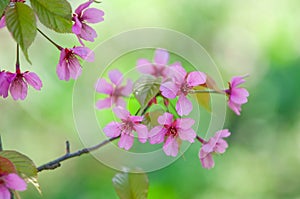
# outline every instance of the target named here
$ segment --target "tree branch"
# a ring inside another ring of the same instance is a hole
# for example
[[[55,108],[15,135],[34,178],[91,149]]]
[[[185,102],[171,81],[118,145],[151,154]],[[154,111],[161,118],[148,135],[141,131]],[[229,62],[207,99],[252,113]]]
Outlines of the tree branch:
[[[119,138],[120,136],[112,138],[111,138],[100,143],[94,146],[88,148],[84,148],[73,153],[70,153],[70,145],[68,141],[66,143],[66,154],[54,160],[42,165],[37,168],[37,171],[40,172],[44,170],[53,170],[59,167],[60,167],[62,162],[72,158],[80,156],[84,154],[90,153],[90,152],[98,149],[104,146],[108,143],[113,141]]]

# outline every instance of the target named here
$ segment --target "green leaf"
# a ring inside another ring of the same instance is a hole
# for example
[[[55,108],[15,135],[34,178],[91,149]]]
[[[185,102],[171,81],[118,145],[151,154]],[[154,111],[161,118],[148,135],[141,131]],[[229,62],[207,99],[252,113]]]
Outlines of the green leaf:
[[[141,107],[141,111],[143,111],[150,101],[160,92],[161,78],[156,78],[152,76],[143,76],[137,80],[134,84],[133,92]]]
[[[13,37],[20,46],[28,62],[31,63],[29,59],[27,50],[34,40],[36,36],[37,28],[36,23],[36,19],[33,10],[27,5],[26,4],[17,2],[14,7],[9,8],[6,12],[6,24],[8,29],[11,33]]]
[[[149,182],[148,177],[146,173],[133,173],[123,172],[121,173],[117,173],[112,180],[113,182],[114,187],[120,199],[146,199],[148,194],[149,184]]]
[[[211,112],[210,96],[210,94],[208,93],[195,93],[196,97],[198,103],[202,106],[209,112]],[[198,91],[204,90],[202,91],[206,90],[206,87],[201,86],[198,86],[194,87],[194,90],[200,90]]]
[[[15,167],[13,163],[9,160],[8,159],[1,156],[0,157],[0,175],[6,173],[15,173],[17,172]]]
[[[35,165],[32,160],[23,154],[20,153],[16,151],[6,150],[0,152],[0,156],[1,156],[8,159],[8,160],[12,162],[16,169],[19,175],[25,180],[31,183],[36,187],[39,192],[41,192],[40,189],[37,178],[37,169]]]
[[[8,5],[9,5],[10,1],[11,0],[1,0],[0,3],[0,19],[5,10]]]
[[[62,33],[68,33],[72,31],[72,11],[71,6],[68,1],[64,0],[30,0],[32,7],[33,8],[42,24],[51,29],[52,29],[57,32]]]

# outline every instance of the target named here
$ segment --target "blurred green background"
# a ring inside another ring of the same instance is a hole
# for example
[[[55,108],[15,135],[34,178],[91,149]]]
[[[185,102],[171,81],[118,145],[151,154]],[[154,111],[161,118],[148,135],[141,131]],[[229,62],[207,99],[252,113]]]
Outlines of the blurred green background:
[[[123,1],[117,0],[108,0],[94,6],[104,10],[106,14],[104,22],[94,26],[98,32],[97,43],[123,31],[141,27],[160,27],[172,29],[186,34],[202,44],[217,64],[225,81],[234,75],[251,74],[245,85],[250,91],[249,103],[243,106],[242,116],[237,117],[228,109],[225,127],[231,129],[232,135],[228,140],[230,147],[224,155],[215,157],[216,165],[214,169],[208,170],[203,169],[197,156],[200,147],[198,143],[192,145],[186,153],[173,164],[161,170],[149,173],[150,184],[149,198],[180,199],[186,198],[193,199],[203,198],[208,199],[220,198],[225,199],[254,199],[300,199],[300,124],[299,120],[300,112],[300,77],[300,33],[299,12],[300,2],[296,0],[273,0],[253,1],[231,0],[226,1],[218,0],[205,1],[201,0],[164,0]],[[0,131],[5,149],[12,149],[20,151],[32,158],[38,166],[64,153],[64,141],[69,140],[74,150],[82,147],[73,122],[72,103],[72,90],[74,82],[58,81],[55,71],[59,52],[39,35],[30,49],[32,67],[22,59],[22,69],[35,71],[42,78],[44,86],[40,93],[30,89],[27,100],[15,102],[10,97],[6,100],[0,99]],[[65,162],[62,167],[54,171],[45,171],[38,176],[43,193],[41,197],[31,185],[28,191],[21,193],[23,198],[52,198],[61,199],[68,198],[79,199],[118,198],[110,181],[116,172],[101,164],[89,155]],[[0,69],[13,70],[15,59],[15,45],[6,29],[1,29],[0,34]],[[49,35],[60,44],[71,47],[77,41],[74,36],[57,34],[42,28]],[[83,1],[72,1],[73,9]],[[135,63],[130,60],[127,67],[132,67]],[[91,48],[95,44],[88,44]],[[152,51],[148,58],[152,58]]]

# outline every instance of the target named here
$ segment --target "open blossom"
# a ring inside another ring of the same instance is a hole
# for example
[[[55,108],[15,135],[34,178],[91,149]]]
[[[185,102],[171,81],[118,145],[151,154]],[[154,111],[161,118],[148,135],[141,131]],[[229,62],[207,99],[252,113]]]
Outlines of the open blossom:
[[[41,90],[42,84],[42,83],[39,77],[33,72],[25,71],[27,72],[22,73],[18,71],[16,73],[6,72],[2,71],[0,74],[0,96],[3,96],[5,99],[8,95],[8,91],[9,89],[10,93],[14,100],[23,100],[26,98],[28,89],[28,84],[30,85],[37,90]]]
[[[167,80],[165,79],[169,78],[168,69],[169,54],[166,50],[162,49],[157,49],[155,52],[153,63],[146,59],[139,59],[137,62],[137,69],[140,73],[147,74],[151,75],[155,77],[163,77],[163,80]]]
[[[201,150],[200,148],[199,156],[201,163],[203,167],[209,169],[214,167],[214,163],[215,164],[213,159],[212,156],[213,153],[223,154],[228,146],[227,142],[222,138],[224,138],[229,137],[231,133],[226,129],[216,132],[216,133],[209,141],[203,144]]]
[[[16,174],[15,173],[11,173],[9,174],[4,174],[6,175],[1,174],[0,177],[0,198],[3,199],[11,199],[10,189],[11,190],[23,191],[26,190],[27,186],[26,182]]]
[[[190,91],[196,86],[203,84],[206,82],[206,74],[203,73],[198,71],[194,71],[189,73],[187,73],[183,67],[178,63],[178,64],[174,65],[170,67],[169,74],[172,78],[172,80],[170,81],[165,82],[161,85],[160,90],[161,91],[163,96],[171,99],[177,97],[175,96],[179,96],[179,98],[176,105],[176,110],[180,116],[184,115],[188,115],[192,110],[192,103],[188,100],[187,96]]]
[[[245,82],[245,81],[244,77],[241,77],[237,76],[232,78],[231,82],[229,82],[229,89],[225,90],[225,91],[229,98],[228,101],[228,106],[238,115],[240,115],[242,103],[243,104],[247,103],[247,97],[249,96],[249,92],[244,88],[239,88],[238,86],[243,83]]]
[[[57,66],[57,74],[60,80],[64,80],[67,81],[71,78],[76,79],[81,75],[82,69],[78,59],[78,56],[85,60],[89,62],[93,62],[94,60],[94,54],[89,48],[83,47],[75,47],[73,48],[67,48],[61,49],[60,58],[59,62]]]
[[[194,123],[194,120],[189,118],[182,118],[173,120],[173,115],[167,112],[162,115],[162,116],[158,117],[158,122],[160,125],[153,128],[149,133],[149,140],[150,144],[156,144],[164,142],[164,144],[163,149],[166,155],[171,156],[177,156],[179,148],[178,140],[185,140],[191,142],[189,143],[193,143],[196,136],[196,134],[192,127]]]
[[[79,39],[80,42],[82,43],[80,39],[82,39],[93,42],[97,35],[96,31],[88,25],[86,24],[89,23],[96,23],[100,22],[104,20],[103,15],[104,17],[104,12],[101,10],[94,8],[87,8],[95,1],[91,0],[90,0],[85,3],[81,4],[75,11],[73,15],[72,20],[75,22],[72,28],[73,33],[76,34]]]
[[[104,78],[100,78],[97,83],[96,86],[96,91],[100,93],[107,94],[108,96],[107,98],[99,100],[96,104],[97,109],[109,108],[114,104],[117,106],[126,107],[126,104],[123,98],[128,96],[132,93],[133,85],[132,81],[128,78],[126,85],[122,85],[123,80],[123,76],[121,72],[118,70],[113,70],[109,72],[109,77],[112,84],[108,83]]]
[[[134,138],[133,131],[137,132],[139,141],[142,143],[144,143],[147,141],[148,131],[147,127],[141,123],[144,117],[140,116],[133,116],[125,109],[121,107],[114,107],[113,110],[116,116],[121,119],[121,122],[112,122],[107,125],[103,130],[106,135],[111,138],[120,136],[120,140],[118,143],[118,147],[126,149],[124,150],[128,150],[132,147],[134,140]]]

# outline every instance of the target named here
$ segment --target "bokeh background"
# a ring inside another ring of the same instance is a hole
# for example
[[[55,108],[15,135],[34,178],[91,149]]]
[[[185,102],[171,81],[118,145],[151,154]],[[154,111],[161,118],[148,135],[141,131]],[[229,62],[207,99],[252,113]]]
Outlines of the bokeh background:
[[[163,169],[148,174],[150,181],[149,198],[181,199],[186,198],[196,199],[200,198],[211,199],[219,198],[272,199],[300,199],[300,124],[299,120],[300,112],[300,79],[300,37],[299,8],[300,4],[299,0],[273,0],[253,1],[231,0],[226,1],[218,0],[205,1],[201,0],[167,0],[163,1],[157,0],[130,1],[110,0],[94,5],[106,11],[105,21],[94,26],[98,32],[97,44],[116,34],[133,28],[148,27],[159,27],[173,29],[192,37],[205,48],[219,67],[225,83],[233,75],[251,74],[245,85],[250,91],[249,103],[243,106],[242,116],[238,117],[228,110],[225,128],[229,128],[233,133],[228,140],[230,147],[224,155],[215,157],[216,167],[210,170],[203,169],[197,156],[199,144],[192,145],[186,153],[173,164]],[[38,166],[64,153],[64,141],[69,140],[74,150],[82,147],[74,125],[72,109],[72,92],[74,81],[66,82],[58,80],[55,70],[58,60],[59,52],[39,35],[30,49],[32,67],[22,58],[22,69],[35,71],[42,78],[44,86],[40,93],[30,89],[26,101],[15,102],[10,97],[6,100],[0,99],[0,131],[5,149],[12,149],[20,151],[32,158]],[[65,162],[62,167],[54,171],[45,171],[38,176],[43,192],[42,197],[31,185],[27,191],[21,194],[23,198],[51,198],[62,199],[67,198],[80,199],[117,198],[111,180],[116,171],[101,164],[90,155]],[[1,29],[0,34],[0,69],[13,70],[15,61],[15,45],[6,29]],[[57,34],[44,28],[40,28],[62,45],[72,47],[77,40],[74,36]],[[83,1],[72,1],[73,9]],[[129,60],[125,65],[131,68],[135,64]],[[87,44],[91,47],[96,44]],[[149,53],[148,59],[153,56]]]

